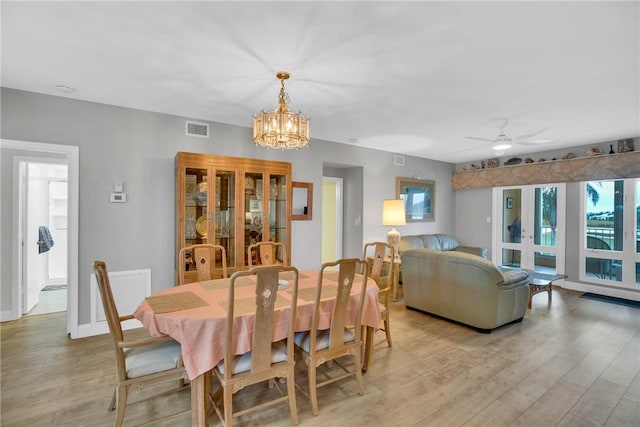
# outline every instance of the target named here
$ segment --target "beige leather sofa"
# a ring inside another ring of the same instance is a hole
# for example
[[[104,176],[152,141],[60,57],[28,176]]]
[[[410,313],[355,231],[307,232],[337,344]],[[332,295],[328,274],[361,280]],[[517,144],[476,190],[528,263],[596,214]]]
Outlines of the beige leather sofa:
[[[522,320],[526,311],[529,294],[529,276],[524,270],[502,270],[484,258],[461,250],[446,250],[423,248],[405,249],[401,253],[404,301],[406,306],[476,328],[479,332],[488,332],[504,324]]]

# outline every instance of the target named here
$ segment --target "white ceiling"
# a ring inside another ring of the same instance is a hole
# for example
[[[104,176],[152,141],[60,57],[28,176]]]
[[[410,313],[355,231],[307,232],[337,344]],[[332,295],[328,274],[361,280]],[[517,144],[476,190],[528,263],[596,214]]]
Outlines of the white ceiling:
[[[555,141],[538,147],[515,145],[507,155],[574,146],[640,136],[640,5],[639,1],[499,2],[268,2],[2,2],[2,86],[42,93],[251,127],[252,115],[262,109],[275,109],[280,85],[274,74],[280,69],[292,73],[286,87],[294,107],[311,116],[311,137],[455,163],[492,157],[490,144],[463,138],[467,136],[496,137],[496,118],[511,118],[505,132],[513,137],[545,126],[546,130],[535,137]],[[70,95],[56,91],[56,84],[74,88]]]

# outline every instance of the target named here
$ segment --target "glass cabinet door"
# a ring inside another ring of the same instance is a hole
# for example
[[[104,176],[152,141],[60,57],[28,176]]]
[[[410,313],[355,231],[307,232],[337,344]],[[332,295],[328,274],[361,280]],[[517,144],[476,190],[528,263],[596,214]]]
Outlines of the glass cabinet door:
[[[288,238],[287,233],[287,177],[284,175],[277,175],[271,174],[269,177],[269,217],[268,230],[269,236],[268,240],[279,242],[286,243]]]
[[[235,250],[236,235],[235,218],[235,209],[236,172],[225,170],[215,170],[215,198],[213,202],[215,207],[213,218],[210,218],[214,227],[214,237],[211,243],[223,246],[226,252],[226,263],[228,268],[232,268],[236,266]]]
[[[244,177],[244,215],[245,219],[244,232],[244,266],[248,265],[248,249],[250,245],[263,241],[263,237],[264,201],[264,189],[265,185],[262,172],[245,172]]]
[[[207,243],[208,227],[207,204],[208,206],[208,169],[204,168],[186,168],[185,181],[184,213],[185,217],[185,246],[196,244]]]

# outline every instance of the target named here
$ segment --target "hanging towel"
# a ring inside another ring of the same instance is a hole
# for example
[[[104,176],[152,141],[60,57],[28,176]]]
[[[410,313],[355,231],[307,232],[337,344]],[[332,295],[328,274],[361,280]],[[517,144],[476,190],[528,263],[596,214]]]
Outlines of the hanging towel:
[[[39,239],[37,243],[39,247],[39,255],[48,251],[54,246],[54,242],[51,235],[50,230],[45,226],[39,226]]]

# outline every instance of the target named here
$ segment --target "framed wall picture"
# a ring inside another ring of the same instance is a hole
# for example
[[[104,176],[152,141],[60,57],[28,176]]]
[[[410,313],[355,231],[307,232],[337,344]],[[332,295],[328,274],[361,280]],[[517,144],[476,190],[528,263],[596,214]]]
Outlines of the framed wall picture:
[[[406,222],[420,222],[435,221],[435,181],[423,180],[412,178],[404,178],[398,177],[396,180],[396,198],[404,201],[405,208]]]

